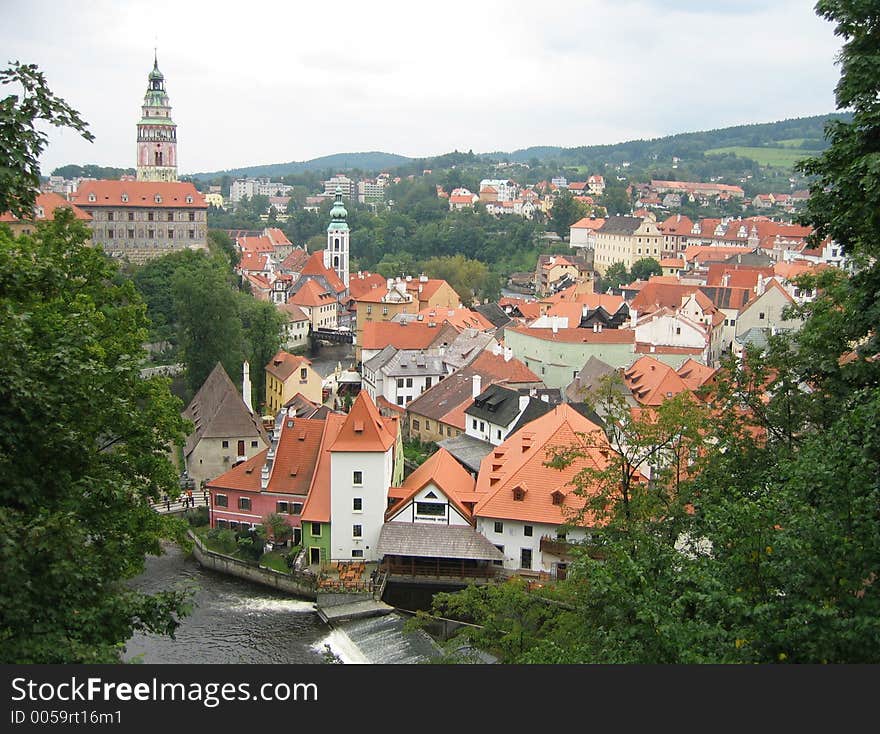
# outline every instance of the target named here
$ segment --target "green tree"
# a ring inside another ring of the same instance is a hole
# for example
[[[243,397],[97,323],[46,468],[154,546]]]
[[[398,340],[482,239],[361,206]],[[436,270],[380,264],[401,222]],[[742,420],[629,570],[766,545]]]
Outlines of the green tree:
[[[629,274],[624,263],[619,261],[611,264],[607,269],[604,276],[602,278],[603,290],[608,287],[617,287],[622,284],[626,284],[629,280]]]
[[[630,270],[630,280],[646,280],[652,275],[662,275],[662,268],[656,259],[648,257],[640,259],[633,264]]]
[[[179,270],[174,274],[172,282],[172,296],[175,306],[175,321],[177,325],[180,356],[186,367],[186,383],[191,395],[198,389],[219,360],[235,383],[241,372],[243,357],[243,336],[236,291],[229,284],[227,275],[214,261],[203,255],[193,270]]]
[[[281,343],[281,335],[284,319],[279,311],[273,303],[259,301],[247,294],[241,292],[238,296],[238,307],[244,341],[244,354],[249,362],[252,387],[252,405],[259,406],[265,402],[265,367],[277,352]]]
[[[95,139],[76,110],[72,109],[64,100],[55,96],[48,87],[44,76],[35,65],[24,65],[14,61],[9,68],[0,71],[0,85],[13,84],[19,93],[8,95],[0,100],[0,213],[10,211],[17,216],[31,216],[40,182],[39,157],[47,144],[47,135],[36,127],[36,122],[41,120],[57,127],[68,127],[77,131],[88,141]]]
[[[144,305],[130,281],[116,278],[116,266],[90,243],[90,231],[65,211],[58,211],[54,221],[41,224],[34,235],[15,238],[0,228],[0,469],[5,477],[0,493],[0,574],[6,581],[0,607],[0,658],[5,663],[117,663],[124,642],[137,630],[171,635],[187,608],[184,593],[168,592],[148,595],[133,591],[124,582],[144,569],[144,555],[161,553],[161,538],[182,538],[183,525],[153,512],[149,501],[177,491],[176,472],[168,459],[170,445],[184,438],[180,401],[170,395],[167,379],[139,377],[148,324]]]
[[[570,192],[566,190],[556,196],[550,211],[550,226],[563,240],[569,237],[571,225],[587,215],[587,206],[582,202],[576,200]]]

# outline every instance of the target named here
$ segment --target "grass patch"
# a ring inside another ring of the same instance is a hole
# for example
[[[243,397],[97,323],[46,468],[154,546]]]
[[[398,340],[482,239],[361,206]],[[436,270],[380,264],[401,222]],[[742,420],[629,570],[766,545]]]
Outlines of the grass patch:
[[[425,444],[417,441],[405,441],[403,445],[403,451],[405,459],[419,466],[436,451],[436,445],[432,443]]]
[[[260,560],[260,565],[265,566],[279,572],[287,574],[290,573],[285,556],[279,551],[274,550],[263,554]]]
[[[791,169],[799,161],[819,154],[819,151],[814,151],[783,147],[772,148],[735,146],[711,149],[705,151],[705,155],[716,155],[731,153],[739,157],[750,159],[758,163],[759,165]]]

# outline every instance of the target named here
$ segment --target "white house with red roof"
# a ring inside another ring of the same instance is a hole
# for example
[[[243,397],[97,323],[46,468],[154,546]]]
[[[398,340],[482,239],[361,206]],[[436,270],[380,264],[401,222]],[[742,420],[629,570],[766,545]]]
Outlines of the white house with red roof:
[[[594,519],[589,513],[583,514],[587,499],[576,491],[575,476],[586,467],[603,470],[609,462],[610,451],[601,428],[564,402],[518,430],[483,458],[476,482],[475,493],[479,498],[474,508],[477,530],[503,554],[502,566],[509,571],[540,571],[563,577],[570,557],[567,542],[587,539]],[[546,466],[555,450],[577,445],[584,453],[563,470]]]
[[[369,396],[363,390],[358,395],[343,425],[330,447],[331,496],[330,501],[331,529],[331,559],[361,559],[365,561],[377,561],[377,545],[388,503],[388,493],[394,477],[395,446],[397,435],[387,423],[393,419],[383,418]]]

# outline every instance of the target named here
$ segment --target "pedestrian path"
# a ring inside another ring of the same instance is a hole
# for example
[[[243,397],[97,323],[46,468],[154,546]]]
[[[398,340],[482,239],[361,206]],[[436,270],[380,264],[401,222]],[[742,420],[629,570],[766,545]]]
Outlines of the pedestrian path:
[[[201,506],[209,507],[209,501],[207,493],[193,493],[192,503],[184,492],[178,498],[174,499],[169,498],[167,502],[161,499],[151,503],[152,508],[161,514],[176,514],[185,512],[188,509]]]

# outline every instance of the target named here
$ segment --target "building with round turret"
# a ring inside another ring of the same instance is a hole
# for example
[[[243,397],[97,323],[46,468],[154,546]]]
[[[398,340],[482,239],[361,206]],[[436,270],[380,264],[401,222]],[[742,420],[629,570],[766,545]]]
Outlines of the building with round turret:
[[[176,125],[172,120],[170,114],[171,108],[165,86],[164,76],[158,68],[157,57],[154,56],[154,66],[148,77],[148,85],[142,108],[142,116],[137,126],[137,181],[164,182],[176,182],[178,178],[177,174]]]

